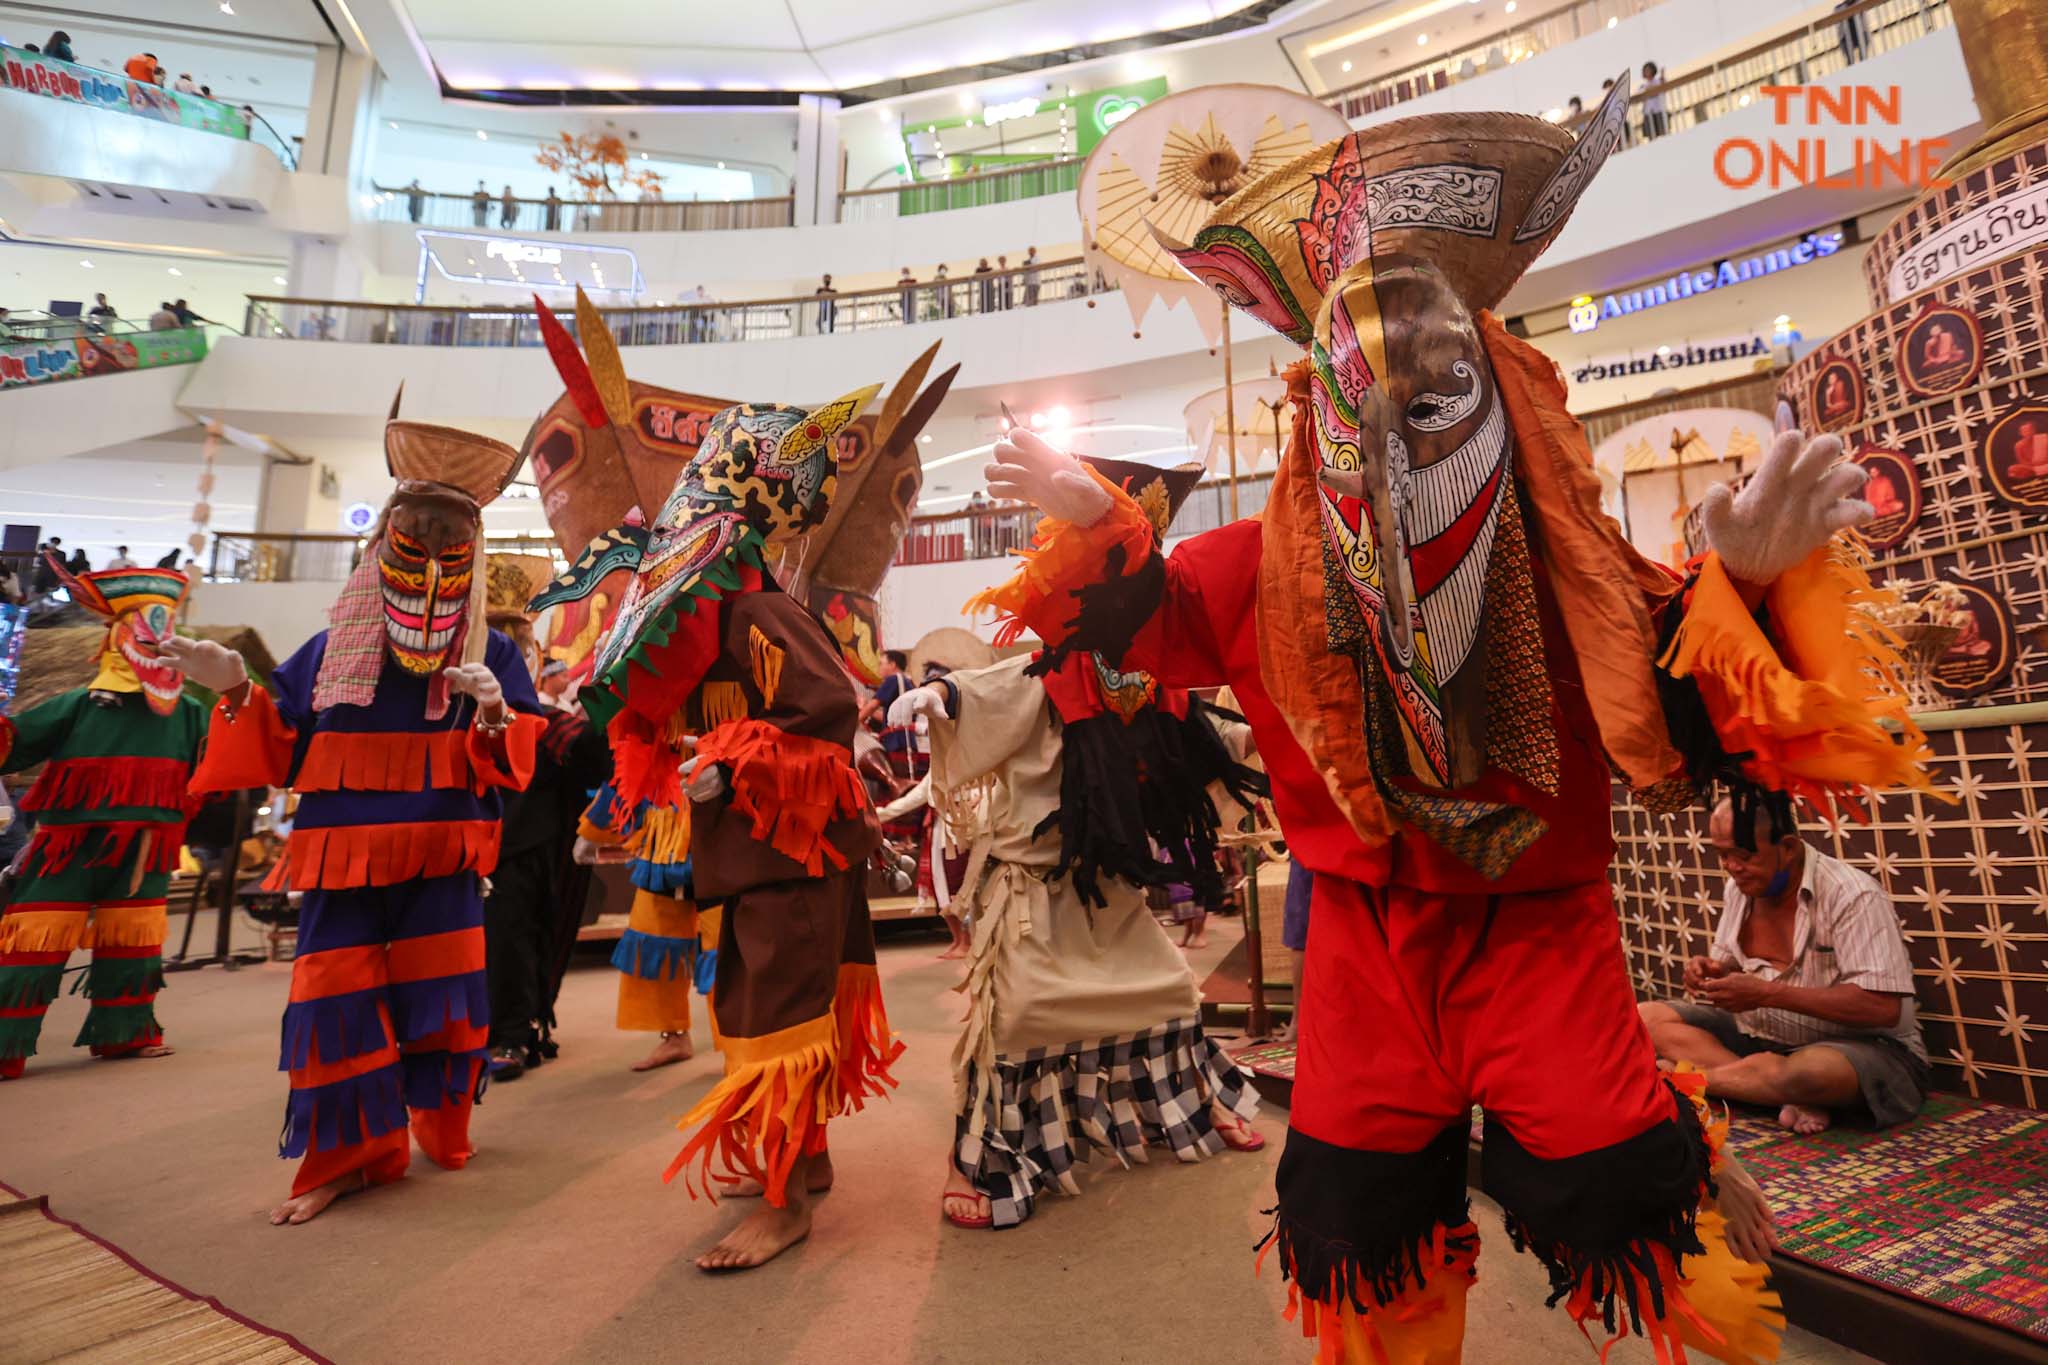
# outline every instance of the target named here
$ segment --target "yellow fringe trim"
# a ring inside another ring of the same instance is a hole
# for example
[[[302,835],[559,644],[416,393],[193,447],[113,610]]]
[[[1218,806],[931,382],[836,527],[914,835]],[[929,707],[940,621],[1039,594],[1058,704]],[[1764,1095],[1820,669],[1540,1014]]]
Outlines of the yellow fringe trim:
[[[167,907],[163,901],[150,904],[95,908],[82,947],[145,947],[162,945],[167,934]]]
[[[1468,1295],[1476,1278],[1477,1234],[1469,1222],[1458,1229],[1434,1228],[1432,1245],[1423,1249],[1424,1263],[1434,1268],[1423,1287],[1407,1290],[1385,1306],[1360,1312],[1348,1296],[1333,1305],[1303,1296],[1290,1278],[1284,1320],[1299,1322],[1303,1336],[1316,1342],[1315,1365],[1460,1365]],[[1453,1248],[1448,1240],[1453,1230],[1461,1235],[1463,1246]],[[1361,1285],[1358,1298],[1370,1302],[1371,1290]]]
[[[702,913],[690,901],[637,888],[629,912],[628,927],[641,933],[664,938],[697,938]]]
[[[764,706],[772,707],[778,694],[785,654],[784,650],[773,642],[756,626],[750,626],[749,640],[752,674],[757,689],[763,697]]]
[[[616,1026],[620,1031],[688,1033],[691,1027],[690,995],[693,974],[686,968],[670,979],[645,979],[620,971]]]
[[[1674,677],[1694,677],[1725,751],[1755,755],[1742,764],[1746,775],[1764,787],[1786,791],[1825,813],[1853,803],[1859,792],[1899,787],[1933,791],[1925,766],[1930,756],[1923,734],[1911,721],[1901,695],[1896,637],[1859,606],[1880,600],[1851,542],[1839,539],[1784,574],[1766,591],[1773,639],[1760,630],[1716,554],[1705,559],[1677,635],[1661,662]],[[1900,727],[1896,736],[1884,727],[1885,720]]]
[[[838,1036],[830,1013],[775,1033],[753,1038],[724,1038],[726,1075],[677,1125],[684,1130],[702,1124],[662,1174],[665,1183],[683,1172],[687,1191],[716,1200],[715,1183],[733,1184],[745,1176],[759,1181],[771,1206],[786,1207],[787,1180],[795,1162],[837,1108]],[[722,1173],[712,1172],[714,1157],[722,1164]]]
[[[74,951],[83,944],[88,920],[86,908],[82,905],[76,910],[13,911],[0,918],[0,952],[39,952]]]
[[[740,683],[731,681],[710,681],[702,685],[700,706],[703,731],[708,731],[728,722],[746,719],[750,715],[744,688]]]
[[[688,855],[690,840],[690,817],[687,807],[658,805],[647,808],[639,828],[624,840],[622,847],[631,855],[652,862],[666,864],[681,863]]]

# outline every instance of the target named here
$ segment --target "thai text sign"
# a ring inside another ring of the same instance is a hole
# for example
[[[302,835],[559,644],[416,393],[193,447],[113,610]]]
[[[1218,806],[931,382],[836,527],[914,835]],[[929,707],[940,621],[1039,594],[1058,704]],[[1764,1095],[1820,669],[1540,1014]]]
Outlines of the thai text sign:
[[[114,112],[122,112],[245,140],[249,137],[249,129],[238,110],[229,105],[195,95],[184,94],[108,72],[0,45],[0,86]]]
[[[1894,302],[1975,266],[2048,241],[2048,182],[2010,193],[1960,217],[1905,250],[1887,273],[1887,293]]]

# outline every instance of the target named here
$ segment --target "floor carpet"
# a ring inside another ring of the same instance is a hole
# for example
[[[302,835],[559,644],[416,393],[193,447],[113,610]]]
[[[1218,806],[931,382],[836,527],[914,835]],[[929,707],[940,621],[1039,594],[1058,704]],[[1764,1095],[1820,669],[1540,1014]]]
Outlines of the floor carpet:
[[[9,1266],[7,1307],[0,1314],[0,1359],[18,1365],[53,1361],[126,1363],[146,1361],[154,1365],[284,1365],[288,1362],[324,1361],[292,1338],[255,1323],[152,1272],[118,1248],[50,1211],[46,1197],[0,1202],[0,1263]]]

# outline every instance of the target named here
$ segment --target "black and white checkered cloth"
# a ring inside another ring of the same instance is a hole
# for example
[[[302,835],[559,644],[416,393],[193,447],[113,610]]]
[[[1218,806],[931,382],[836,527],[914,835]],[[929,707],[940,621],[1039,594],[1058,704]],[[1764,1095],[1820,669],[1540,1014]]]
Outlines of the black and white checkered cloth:
[[[990,1200],[995,1228],[1013,1227],[1029,1216],[1038,1192],[1079,1193],[1073,1167],[1099,1150],[1111,1152],[1123,1166],[1147,1160],[1147,1145],[1168,1146],[1180,1161],[1196,1161],[1225,1148],[1214,1127],[1209,1105],[1214,1101],[1246,1120],[1256,1115],[1258,1102],[1249,1077],[1193,1019],[1175,1019],[1125,1038],[1112,1038],[998,1058],[980,1134],[973,1134],[967,1112],[957,1118],[954,1164]],[[976,1093],[975,1077],[970,1073],[965,1093]]]

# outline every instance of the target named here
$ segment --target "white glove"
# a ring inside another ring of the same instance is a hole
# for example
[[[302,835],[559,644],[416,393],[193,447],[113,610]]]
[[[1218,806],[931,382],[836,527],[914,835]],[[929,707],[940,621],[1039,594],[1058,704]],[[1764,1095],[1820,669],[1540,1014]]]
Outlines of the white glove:
[[[469,695],[475,698],[480,711],[488,713],[503,707],[503,693],[501,685],[490,668],[482,662],[473,662],[451,666],[443,671],[452,692]]]
[[[190,680],[211,691],[222,694],[232,691],[247,680],[247,671],[241,655],[216,642],[181,636],[173,636],[158,642],[158,652],[182,671]]]
[[[1797,429],[1781,431],[1756,474],[1735,495],[1725,483],[1712,486],[1702,500],[1702,519],[1708,541],[1732,577],[1757,586],[1767,585],[1802,561],[1841,530],[1872,520],[1875,508],[1858,497],[1868,477],[1863,467],[1843,461],[1843,446],[1838,436],[1822,435],[1807,441]]]
[[[679,768],[685,787],[686,796],[692,803],[705,803],[715,800],[727,791],[727,783],[723,769],[716,764],[705,765],[693,754]],[[682,742],[685,749],[694,750],[698,741],[692,737],[685,737]]]
[[[1014,428],[994,446],[994,459],[984,470],[990,493],[998,499],[1015,499],[1030,502],[1052,517],[1085,527],[1094,525],[1111,509],[1112,498],[1074,457],[1054,447],[1032,432],[1021,428]]]
[[[584,836],[578,835],[575,839],[572,851],[572,860],[576,865],[585,866],[595,865],[599,850],[597,845]]]
[[[944,700],[937,688],[925,686],[908,690],[894,700],[888,710],[887,723],[891,728],[912,727],[920,715],[931,717],[943,717],[945,713]]]

